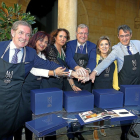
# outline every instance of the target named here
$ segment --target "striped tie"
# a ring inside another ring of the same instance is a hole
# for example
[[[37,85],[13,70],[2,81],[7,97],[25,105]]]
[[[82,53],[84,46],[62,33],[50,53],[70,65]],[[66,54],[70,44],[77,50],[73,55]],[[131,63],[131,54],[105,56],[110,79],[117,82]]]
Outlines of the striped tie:
[[[16,63],[18,62],[18,58],[17,55],[20,50],[21,49],[17,49],[16,47],[15,52],[15,54],[13,55],[11,63],[17,64]]]

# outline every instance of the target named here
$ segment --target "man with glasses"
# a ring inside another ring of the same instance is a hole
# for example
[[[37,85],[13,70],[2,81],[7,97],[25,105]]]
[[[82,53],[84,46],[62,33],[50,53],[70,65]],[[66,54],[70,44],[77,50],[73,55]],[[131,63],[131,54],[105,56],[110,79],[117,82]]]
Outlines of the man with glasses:
[[[112,47],[112,51],[104,61],[99,64],[90,75],[90,78],[94,84],[95,77],[96,75],[100,75],[104,69],[105,70],[114,60],[117,60],[118,70],[119,85],[140,85],[140,66],[139,61],[140,63],[140,57],[139,52],[140,54],[140,41],[136,40],[130,40],[132,36],[132,31],[129,26],[125,25],[122,25],[118,27],[118,37],[120,41],[118,44]],[[122,126],[122,131],[121,140],[128,140],[127,135],[130,125],[126,126]],[[133,130],[129,133],[133,136],[137,138],[139,138],[139,135]]]
[[[88,77],[91,72],[95,68],[96,64],[96,45],[93,43],[89,41],[87,41],[88,39],[89,31],[88,26],[84,24],[79,24],[76,30],[76,35],[77,39],[75,40],[69,41],[66,45],[66,62],[69,68],[75,70],[79,75],[83,75],[84,76],[88,79],[89,79]],[[80,88],[82,90],[89,90],[87,91],[91,92],[91,82],[83,83],[77,81],[79,80],[74,79],[74,84],[70,85],[73,87],[74,86]],[[71,90],[72,90],[71,86],[70,89]]]

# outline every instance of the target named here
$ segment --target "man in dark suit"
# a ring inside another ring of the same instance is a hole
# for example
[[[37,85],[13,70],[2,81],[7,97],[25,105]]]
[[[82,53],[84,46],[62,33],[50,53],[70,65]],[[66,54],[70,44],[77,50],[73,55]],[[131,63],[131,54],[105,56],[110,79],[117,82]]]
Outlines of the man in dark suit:
[[[76,31],[76,35],[77,39],[75,40],[70,41],[67,43],[66,52],[66,62],[69,68],[73,69],[74,70],[79,74],[86,76],[87,79],[89,74],[95,68],[96,64],[96,45],[93,43],[89,41],[87,41],[88,39],[89,30],[87,26],[88,25],[83,24],[79,24]],[[76,84],[71,86],[76,86],[80,88],[82,90],[89,90],[87,91],[91,92],[91,83],[90,81],[86,83],[81,83],[74,79],[74,83]],[[87,77],[86,75],[87,73]]]
[[[66,59],[65,59],[67,64],[69,68],[74,70],[80,75],[81,75],[87,79],[89,78],[89,73],[95,68],[96,64],[96,45],[93,43],[89,41],[87,41],[88,39],[89,30],[87,25],[83,24],[78,25],[78,26],[76,30],[76,35],[77,39],[75,40],[69,41],[66,45]],[[73,88],[77,90],[86,90],[90,92],[91,92],[91,81],[84,83],[78,82],[78,80],[76,79],[72,79],[74,80],[74,84],[71,85],[71,87],[69,87],[69,90],[73,90]],[[82,140],[84,139],[80,133],[76,133],[73,137],[73,135],[70,135],[67,137],[71,138],[76,137],[79,139],[77,140]],[[69,131],[71,131],[71,128],[69,128]]]
[[[1,55],[0,64],[1,68],[0,69],[0,139],[5,140],[6,140],[11,138],[9,136],[15,132],[17,128],[15,128],[16,118],[18,111],[19,104],[22,94],[21,96],[21,91],[24,80],[27,75],[30,71],[32,67],[41,68],[46,69],[53,70],[61,66],[53,62],[46,60],[44,60],[38,57],[35,50],[29,47],[25,47],[27,44],[29,40],[32,29],[30,25],[27,22],[23,21],[16,21],[13,25],[11,29],[11,33],[12,39],[13,40],[0,42],[0,57]],[[54,76],[56,76],[55,72],[54,71]]]

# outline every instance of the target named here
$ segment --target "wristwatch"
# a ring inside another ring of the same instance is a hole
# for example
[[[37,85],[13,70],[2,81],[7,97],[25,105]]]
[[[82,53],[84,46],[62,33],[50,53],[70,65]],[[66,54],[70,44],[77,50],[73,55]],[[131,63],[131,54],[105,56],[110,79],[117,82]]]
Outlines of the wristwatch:
[[[85,69],[88,70],[89,74],[91,73],[91,70],[88,68]]]
[[[59,78],[58,74],[57,76],[55,70],[53,70],[54,76],[54,77]]]

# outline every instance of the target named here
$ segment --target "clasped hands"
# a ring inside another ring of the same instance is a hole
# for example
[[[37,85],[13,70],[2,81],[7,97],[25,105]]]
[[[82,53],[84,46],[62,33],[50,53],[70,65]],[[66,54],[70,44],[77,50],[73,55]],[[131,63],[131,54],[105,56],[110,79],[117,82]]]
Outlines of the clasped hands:
[[[89,81],[89,74],[88,70],[84,69],[86,68],[80,67],[76,69],[75,72],[72,72],[72,76],[78,79],[78,81],[81,81],[81,83],[85,83],[85,82]]]
[[[72,73],[71,71],[71,76],[69,77],[73,78],[77,78],[78,80],[79,81],[84,80],[86,76],[89,77],[89,74],[88,74],[86,69],[83,68],[77,71],[72,71],[71,69]],[[55,69],[55,72],[57,76],[64,76],[68,77],[69,73],[70,72],[65,72],[66,68],[61,67],[57,67],[59,68]],[[85,70],[86,70],[86,71],[85,72]]]
[[[92,81],[93,84],[97,73],[95,72],[97,71],[92,71],[92,72],[89,76],[89,74],[88,70],[84,69],[86,68],[80,67],[76,69],[77,78],[76,76],[73,76],[79,80],[77,81],[81,81],[81,83],[84,83],[90,80]]]
[[[78,67],[75,71],[72,71],[71,76],[73,78],[77,78],[79,82],[80,80],[82,84],[83,83],[84,83],[90,80],[91,80],[93,84],[95,79],[96,73],[95,71],[94,71],[89,75],[88,69],[87,71],[86,69],[82,67]],[[55,68],[56,75],[61,76],[68,76],[68,73],[70,72],[65,72],[65,69],[67,68],[59,67],[56,69]]]

